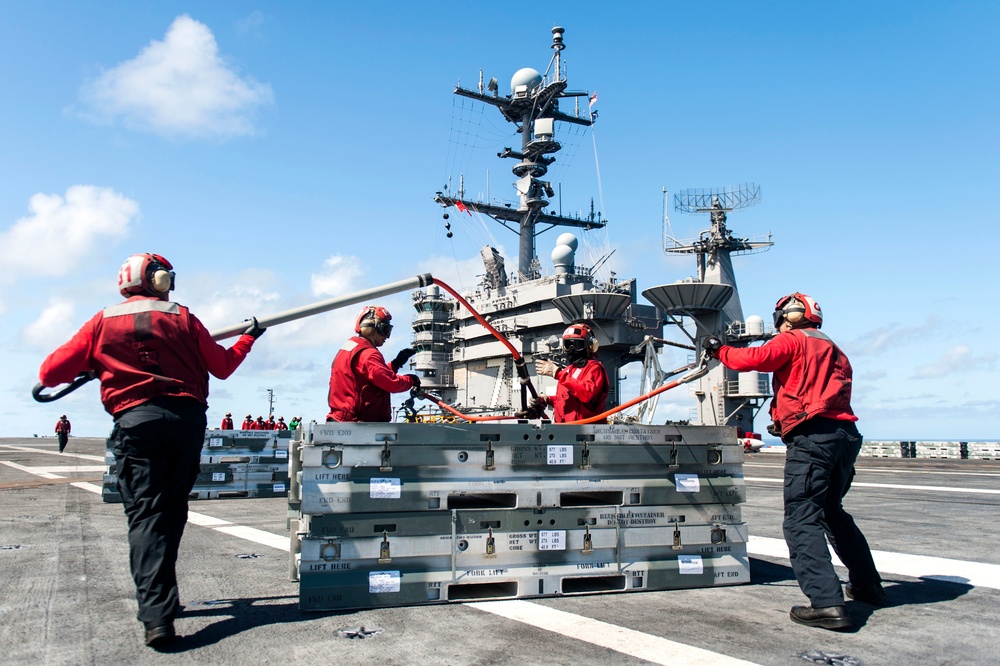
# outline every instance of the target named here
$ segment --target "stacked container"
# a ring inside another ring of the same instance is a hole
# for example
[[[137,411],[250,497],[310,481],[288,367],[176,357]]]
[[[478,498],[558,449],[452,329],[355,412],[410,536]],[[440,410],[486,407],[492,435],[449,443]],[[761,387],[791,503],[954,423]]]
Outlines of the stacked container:
[[[542,597],[584,593],[677,589],[749,582],[746,527],[738,506],[745,500],[742,451],[733,428],[707,427],[520,424],[515,425],[330,423],[304,426],[292,443],[290,457],[291,571],[300,580],[300,607],[307,610],[333,610],[504,598]]]
[[[196,499],[286,497],[288,493],[288,450],[292,435],[289,430],[278,431],[222,430],[206,430],[199,473],[189,498]],[[106,448],[106,460],[108,470],[104,477],[102,500],[107,503],[121,503],[121,498],[118,492],[114,458],[111,449],[113,443],[109,439]]]

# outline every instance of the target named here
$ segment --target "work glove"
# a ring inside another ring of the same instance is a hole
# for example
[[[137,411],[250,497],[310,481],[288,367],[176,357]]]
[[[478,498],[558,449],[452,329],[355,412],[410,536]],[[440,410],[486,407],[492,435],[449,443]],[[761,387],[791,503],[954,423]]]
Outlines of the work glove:
[[[521,419],[540,419],[546,417],[545,410],[547,403],[546,399],[543,397],[537,397],[532,399],[527,409],[515,412],[514,416]]]
[[[537,375],[542,375],[554,377],[559,369],[558,365],[552,361],[548,360],[535,360],[535,370]]]
[[[712,358],[717,358],[718,352],[723,345],[722,341],[716,337],[712,336],[704,339],[702,346]]]
[[[394,372],[398,372],[399,369],[403,367],[406,363],[417,351],[413,348],[403,348],[391,362],[390,366]]]
[[[419,390],[421,386],[421,382],[418,376],[413,374],[408,374],[403,376],[410,379],[412,385],[411,388],[413,390]]]
[[[256,339],[258,338],[265,332],[266,328],[260,326],[255,316],[250,319],[244,320],[252,322],[250,326],[244,331],[243,335],[249,335]]]
[[[781,438],[782,434],[780,424],[776,423],[772,423],[768,425],[767,424],[766,429],[769,434],[776,437]]]

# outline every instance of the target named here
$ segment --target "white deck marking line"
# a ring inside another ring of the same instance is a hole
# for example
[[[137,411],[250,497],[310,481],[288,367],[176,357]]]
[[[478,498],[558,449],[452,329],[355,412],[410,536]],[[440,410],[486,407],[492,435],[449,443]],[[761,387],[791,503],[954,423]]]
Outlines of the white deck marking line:
[[[96,472],[103,473],[107,473],[107,466],[44,466],[40,467],[31,467],[30,469],[42,472],[55,473],[59,472],[72,473],[92,473]]]
[[[289,536],[282,536],[254,528],[238,525],[230,525],[226,526],[213,527],[216,531],[247,540],[259,544],[288,552],[290,547],[290,540]]]
[[[910,485],[900,484],[888,484],[857,482],[852,482],[851,488],[863,487],[872,488],[915,490],[933,492],[963,493],[980,494],[989,494],[1000,495],[1000,490],[994,489],[959,488],[951,487]],[[783,483],[783,479],[779,478],[775,479],[759,477],[744,477],[745,481],[772,483]]]
[[[465,603],[469,607],[612,650],[657,664],[673,666],[750,666],[754,663],[734,658],[718,653],[582,616],[522,600],[494,601]]]
[[[977,587],[1000,589],[1000,565],[953,559],[873,550],[872,554],[877,568],[880,573],[966,584]],[[788,547],[782,539],[750,536],[747,546],[748,555],[760,555],[788,559]],[[831,549],[831,556],[836,566],[844,566]]]
[[[68,484],[80,489],[88,491],[96,494],[101,495],[103,491],[103,488],[94,484],[86,482],[76,482]]]
[[[27,447],[12,445],[0,445],[0,448],[11,450],[34,453],[40,453],[50,455],[54,455],[62,457],[73,457],[81,459],[104,462],[106,458],[85,454],[73,453],[65,452],[61,453],[57,451],[43,449],[39,448]]]
[[[9,461],[0,461],[0,464],[2,464],[20,471],[47,479],[61,479],[66,477],[61,476],[47,472],[37,471],[33,468],[28,467]]]
[[[856,472],[860,472],[876,474],[882,473],[897,474],[905,473],[912,474],[945,475],[995,477],[1000,477],[1000,472],[974,472],[952,471],[923,470],[913,469],[898,469],[878,468],[856,467]],[[744,463],[744,467],[754,467],[776,469],[783,469],[784,464]]]

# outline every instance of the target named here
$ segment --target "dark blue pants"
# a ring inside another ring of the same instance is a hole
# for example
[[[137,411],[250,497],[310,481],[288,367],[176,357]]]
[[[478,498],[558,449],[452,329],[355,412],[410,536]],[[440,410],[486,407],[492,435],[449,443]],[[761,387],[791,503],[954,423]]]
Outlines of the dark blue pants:
[[[880,582],[867,541],[851,516],[843,509],[842,500],[848,491],[854,475],[854,465],[861,447],[862,438],[853,422],[816,418],[797,427],[789,437],[784,472],[784,514],[783,529],[792,567],[800,587],[815,608],[844,605],[844,596],[827,547],[827,541],[848,569],[850,582],[858,587]]]
[[[139,619],[147,629],[171,623],[180,608],[175,570],[179,546],[187,518],[189,494],[198,475],[206,425],[205,406],[192,399],[168,398],[154,400],[116,415],[114,440],[118,485],[127,519],[131,570],[136,589]]]

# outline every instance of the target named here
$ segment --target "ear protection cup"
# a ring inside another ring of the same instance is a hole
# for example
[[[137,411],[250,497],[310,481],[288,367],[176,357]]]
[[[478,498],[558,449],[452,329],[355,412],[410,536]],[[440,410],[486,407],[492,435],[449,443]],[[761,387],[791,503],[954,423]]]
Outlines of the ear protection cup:
[[[790,307],[786,307],[784,310],[784,317],[790,324],[795,325],[803,321],[805,314],[805,309],[802,307],[796,307],[797,303],[793,301]]]
[[[153,290],[159,293],[166,293],[174,288],[174,272],[158,269],[153,273],[150,283]]]
[[[385,308],[378,306],[366,306],[360,313],[356,322],[355,331],[360,334],[366,336],[374,332],[387,338],[389,338],[393,327],[391,323],[391,315]]]

